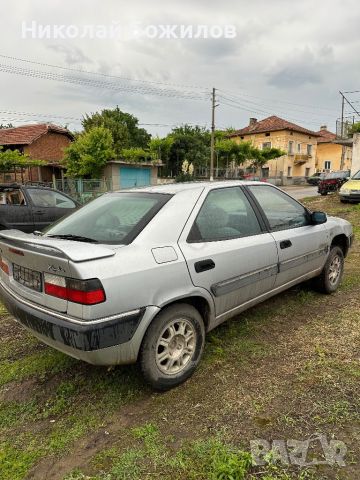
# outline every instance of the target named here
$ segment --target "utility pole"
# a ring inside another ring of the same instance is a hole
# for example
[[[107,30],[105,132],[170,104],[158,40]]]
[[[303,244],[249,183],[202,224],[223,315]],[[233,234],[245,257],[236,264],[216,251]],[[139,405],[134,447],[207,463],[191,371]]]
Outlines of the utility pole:
[[[341,138],[344,138],[344,110],[345,98],[342,92],[341,91],[339,92],[342,98],[342,102],[341,117]]]
[[[212,90],[212,114],[211,133],[211,137],[210,168],[210,181],[214,180],[213,176],[214,174],[214,165],[215,143],[215,108],[219,105],[216,105],[216,101],[215,94],[216,90],[214,87]]]

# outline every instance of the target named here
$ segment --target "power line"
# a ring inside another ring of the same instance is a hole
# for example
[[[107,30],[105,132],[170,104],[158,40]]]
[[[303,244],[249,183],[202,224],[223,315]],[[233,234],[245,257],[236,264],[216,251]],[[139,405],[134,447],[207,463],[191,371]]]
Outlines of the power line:
[[[238,104],[230,103],[229,103],[222,101],[221,104],[224,105],[241,110],[245,110],[254,113],[254,112],[267,115],[272,114],[274,113],[272,112],[266,111],[253,108],[254,109],[247,108],[246,106]],[[290,120],[298,122],[305,123],[313,125],[318,125],[318,122],[312,122],[307,120],[288,117],[289,119]]]
[[[264,97],[247,94],[238,92],[239,93],[235,93],[230,91],[219,89],[219,91],[236,98],[241,100],[245,100],[244,97],[254,98],[255,99],[262,100],[266,100],[270,102],[271,103],[282,103],[288,105],[292,105],[297,106],[304,107],[316,110],[325,110],[333,112],[337,112],[337,110],[313,105],[306,104],[302,104],[290,102],[278,99],[269,99],[268,97]]]
[[[269,111],[261,109],[247,105],[240,104],[239,102],[234,102],[230,103],[227,101],[221,101],[221,105],[225,105],[242,110],[245,110],[252,113],[257,113],[265,115],[273,115],[275,111]],[[307,119],[303,119],[292,117],[287,117],[289,120],[297,122],[310,124],[319,126],[319,121],[312,121]],[[228,100],[224,97],[219,95],[219,98],[224,98],[222,99]]]
[[[150,80],[142,80],[132,77],[126,77],[91,71],[69,67],[62,66],[40,62],[21,58],[17,57],[0,54],[0,57],[8,59],[42,66],[60,69],[63,70],[80,73],[84,74],[102,76],[103,77],[142,83],[148,84],[152,84],[168,86],[180,88],[191,88],[200,89],[206,92],[203,86],[195,85],[178,84],[166,82]]]
[[[189,92],[167,89],[157,89],[153,87],[139,86],[131,86],[123,84],[100,81],[80,77],[68,76],[56,73],[24,68],[22,67],[11,66],[4,64],[0,64],[0,71],[23,76],[63,82],[78,85],[109,89],[107,90],[120,91],[130,93],[138,93],[184,99],[198,100],[202,101],[208,99],[194,92]]]

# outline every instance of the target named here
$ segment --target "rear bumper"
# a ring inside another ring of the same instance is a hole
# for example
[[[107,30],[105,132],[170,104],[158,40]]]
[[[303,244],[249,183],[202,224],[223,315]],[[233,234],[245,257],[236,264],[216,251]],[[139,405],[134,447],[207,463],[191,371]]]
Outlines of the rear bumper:
[[[142,308],[114,316],[87,322],[78,321],[64,315],[50,312],[40,306],[35,305],[19,297],[0,281],[0,298],[10,313],[26,328],[42,341],[59,350],[74,357],[94,364],[109,365],[123,363],[130,363],[136,360],[140,343],[139,339],[146,329],[149,322],[157,312],[151,311],[156,307],[148,308]]]

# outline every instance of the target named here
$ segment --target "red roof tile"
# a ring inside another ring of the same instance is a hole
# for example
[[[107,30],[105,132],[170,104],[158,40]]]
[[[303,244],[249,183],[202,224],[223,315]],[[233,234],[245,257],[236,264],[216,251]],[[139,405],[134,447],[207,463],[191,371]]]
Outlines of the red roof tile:
[[[31,125],[27,125],[18,127],[10,128],[0,129],[0,145],[29,145],[41,136],[47,133],[57,133],[66,135],[72,139],[73,137],[71,133],[67,130],[61,127],[55,125],[47,124],[35,124]]]
[[[288,130],[297,132],[302,133],[313,136],[319,136],[319,134],[315,132],[302,127],[274,115],[266,118],[260,121],[254,123],[229,135],[229,137],[239,136],[266,132],[284,130]]]
[[[330,131],[326,129],[323,129],[317,132],[317,134],[321,136],[318,138],[317,142],[320,143],[330,143],[334,140],[336,139],[336,134],[331,132]]]

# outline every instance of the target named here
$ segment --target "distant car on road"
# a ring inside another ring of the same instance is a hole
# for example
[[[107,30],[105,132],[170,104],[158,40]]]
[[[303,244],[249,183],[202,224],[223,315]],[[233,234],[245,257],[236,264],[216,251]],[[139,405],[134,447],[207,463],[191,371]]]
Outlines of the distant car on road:
[[[0,184],[0,230],[11,229],[17,229],[29,233],[37,230],[41,230],[70,212],[74,211],[80,204],[67,195],[54,189],[37,185],[22,185],[14,183],[15,184]]]
[[[340,198],[342,202],[353,202],[360,203],[360,169],[350,180],[344,183],[340,189]]]
[[[320,181],[324,178],[326,174],[324,173],[314,173],[314,174],[307,178],[306,180],[308,184],[313,185],[318,185]]]
[[[319,182],[318,187],[318,193],[324,196],[331,192],[335,192],[339,190],[344,183],[349,179],[350,175],[350,171],[336,171],[338,172],[333,172],[326,174],[324,178]]]
[[[243,181],[215,182],[192,182],[125,190],[104,194],[49,228],[41,235],[32,235],[14,230],[0,232],[0,297],[7,308],[22,324],[44,342],[65,353],[93,364],[106,365],[133,363],[139,360],[144,377],[155,389],[166,390],[186,380],[194,371],[202,355],[206,333],[228,319],[276,294],[312,278],[323,293],[333,293],[340,284],[344,267],[344,259],[352,242],[352,226],[345,220],[327,216],[322,212],[312,212],[278,188],[267,183]]]

